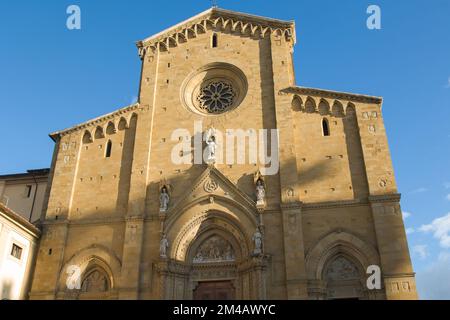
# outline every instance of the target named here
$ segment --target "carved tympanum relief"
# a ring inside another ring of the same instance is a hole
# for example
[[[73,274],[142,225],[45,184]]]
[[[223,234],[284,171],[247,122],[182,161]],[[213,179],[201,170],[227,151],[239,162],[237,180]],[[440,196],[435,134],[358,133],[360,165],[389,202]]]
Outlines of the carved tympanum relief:
[[[87,275],[82,284],[81,289],[82,292],[105,292],[109,290],[109,286],[108,281],[106,275],[102,272],[98,270],[95,270]]]
[[[205,241],[198,247],[192,263],[199,263],[222,262],[235,261],[235,255],[234,250],[230,243],[221,237],[216,235],[209,238]]]
[[[325,272],[325,279],[329,281],[330,280],[342,280],[359,279],[360,275],[358,270],[354,263],[342,256],[340,256],[329,264]]]

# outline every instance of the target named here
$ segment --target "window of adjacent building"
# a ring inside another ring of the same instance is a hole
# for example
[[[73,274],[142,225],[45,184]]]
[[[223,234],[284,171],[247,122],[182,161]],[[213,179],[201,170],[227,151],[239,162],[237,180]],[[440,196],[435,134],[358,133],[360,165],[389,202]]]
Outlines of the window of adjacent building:
[[[23,249],[19,246],[15,244],[12,245],[11,254],[12,256],[20,260],[21,258],[22,253]]]
[[[111,157],[112,147],[112,143],[110,139],[107,143],[105,154],[106,159],[107,158]]]
[[[30,198],[31,197],[32,189],[32,185],[27,185],[26,187],[25,194],[27,198]]]
[[[330,136],[330,132],[328,120],[325,117],[322,121],[322,128],[323,136]]]
[[[215,48],[218,46],[218,38],[217,34],[214,33],[212,36],[212,47]]]

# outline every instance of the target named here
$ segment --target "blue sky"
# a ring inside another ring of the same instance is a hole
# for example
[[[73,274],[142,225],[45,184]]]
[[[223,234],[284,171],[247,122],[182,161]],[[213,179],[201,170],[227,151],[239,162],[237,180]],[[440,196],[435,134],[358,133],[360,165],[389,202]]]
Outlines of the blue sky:
[[[450,298],[450,172],[449,168],[450,142],[450,0],[418,0],[374,1],[352,0],[338,1],[328,0],[307,1],[221,0],[218,5],[223,8],[283,19],[297,21],[297,44],[294,55],[298,85],[384,96],[383,113],[399,189],[402,194],[402,207],[405,212],[408,237],[421,298]],[[50,166],[53,144],[46,134],[73,125],[129,104],[137,98],[140,62],[134,43],[210,7],[209,0],[193,1],[103,0],[67,1],[1,1],[0,8],[0,38],[2,42],[0,53],[0,106],[3,121],[0,130],[2,153],[0,160],[0,174]],[[66,8],[71,4],[79,5],[82,12],[81,30],[71,31],[66,28]],[[371,4],[379,5],[382,13],[382,30],[369,30],[366,26],[366,9]]]

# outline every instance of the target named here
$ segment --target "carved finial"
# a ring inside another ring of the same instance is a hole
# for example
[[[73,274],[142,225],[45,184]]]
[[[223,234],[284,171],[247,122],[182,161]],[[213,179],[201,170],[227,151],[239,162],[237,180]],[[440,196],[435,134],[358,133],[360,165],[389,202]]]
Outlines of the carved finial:
[[[262,180],[261,181],[265,186],[265,179],[263,175],[261,174],[260,170],[257,170],[254,174],[254,181],[255,185],[257,184],[258,180]]]
[[[212,8],[217,8],[218,7],[217,0],[210,0],[212,5]]]

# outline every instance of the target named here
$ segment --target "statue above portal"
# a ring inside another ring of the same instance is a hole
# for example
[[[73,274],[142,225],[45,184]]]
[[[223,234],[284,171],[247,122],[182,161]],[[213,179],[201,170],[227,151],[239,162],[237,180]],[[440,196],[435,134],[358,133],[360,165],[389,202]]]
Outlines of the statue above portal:
[[[216,161],[216,152],[217,146],[216,135],[216,131],[212,126],[206,133],[206,135],[205,140],[207,145],[206,150],[206,157],[205,162],[209,164],[214,164]]]
[[[160,212],[165,212],[169,209],[168,208],[170,200],[170,197],[166,186],[163,186],[160,192]]]
[[[167,258],[167,250],[169,246],[169,242],[167,238],[165,233],[164,232],[160,241],[160,257],[163,258]]]
[[[262,252],[263,237],[258,227],[256,230],[256,231],[253,236],[252,239],[254,243],[254,247],[253,254],[256,255],[260,255]]]

